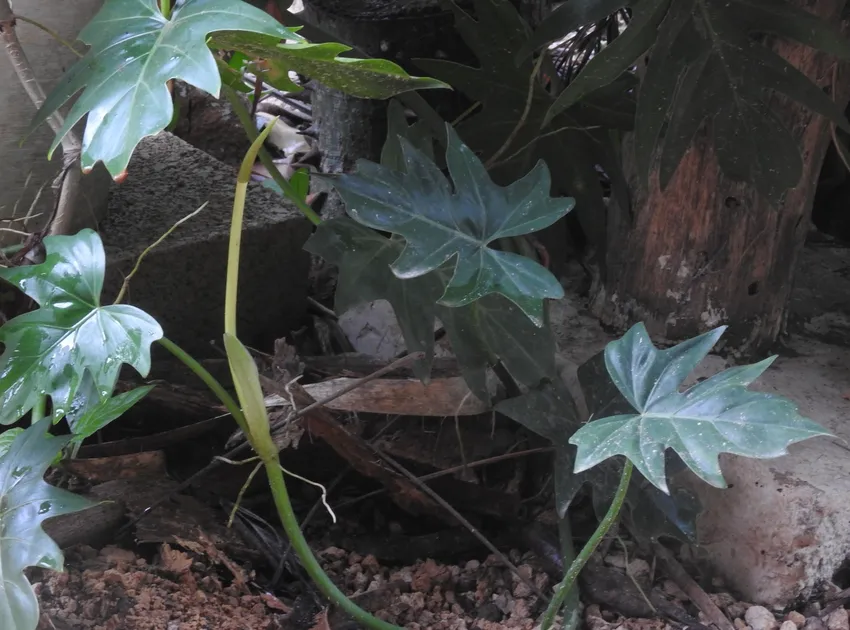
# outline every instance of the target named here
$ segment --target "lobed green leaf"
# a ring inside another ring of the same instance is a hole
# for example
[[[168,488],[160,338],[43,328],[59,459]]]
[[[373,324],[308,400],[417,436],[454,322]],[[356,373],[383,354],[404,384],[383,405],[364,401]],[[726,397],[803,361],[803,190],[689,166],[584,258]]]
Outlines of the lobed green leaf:
[[[244,32],[219,33],[213,37],[212,45],[218,48],[238,51],[263,60],[266,70],[263,77],[266,82],[281,89],[290,90],[292,85],[287,72],[294,71],[314,79],[328,86],[360,98],[385,99],[411,90],[449,88],[447,84],[431,78],[410,76],[400,66],[386,59],[361,59],[339,56],[352,48],[338,43],[311,44],[307,43],[280,43],[279,38]]]
[[[788,445],[819,435],[830,435],[827,431],[812,421],[800,416],[794,403],[780,396],[751,391],[746,388],[768,368],[773,358],[751,365],[730,368],[679,393],[679,388],[690,372],[706,355],[722,333],[723,327],[663,351],[655,350],[643,325],[638,324],[619,340],[610,343],[605,349],[605,363],[612,382],[633,409],[629,412],[595,419],[584,426],[570,438],[570,443],[578,446],[575,472],[584,471],[611,457],[622,455],[628,457],[645,477],[660,490],[668,492],[665,465],[665,451],[671,448],[695,474],[714,486],[726,487],[717,456],[722,452],[756,458],[771,458],[786,454]]]
[[[83,140],[81,162],[83,169],[91,169],[97,161],[102,161],[113,176],[117,177],[124,171],[136,146],[143,137],[155,134],[164,129],[172,119],[173,105],[166,83],[173,78],[183,80],[218,97],[221,79],[215,58],[206,45],[206,36],[215,31],[249,31],[280,39],[303,39],[263,11],[240,0],[186,0],[176,4],[169,20],[162,15],[157,0],[106,0],[102,8],[80,34],[79,39],[91,47],[85,56],[69,69],[49,95],[31,123],[30,132],[75,95],[82,90],[51,145],[50,154],[58,147],[62,139],[85,115],[89,114]]]
[[[14,318],[0,328],[0,341],[5,347],[0,357],[0,424],[12,424],[29,411],[41,396],[51,396],[54,418],[58,419],[79,404],[78,396],[85,378],[90,377],[96,395],[102,400],[110,396],[123,364],[129,364],[145,377],[150,369],[150,345],[162,337],[162,329],[152,317],[135,307],[120,304],[101,306],[100,297],[105,269],[105,256],[100,237],[92,230],[86,229],[74,236],[50,236],[45,238],[46,259],[39,265],[0,269],[0,277],[16,286],[40,305],[39,309]]]
[[[451,127],[447,126],[449,141],[446,159],[455,188],[432,161],[405,140],[401,140],[405,171],[399,171],[363,160],[359,161],[356,174],[343,174],[332,181],[346,203],[348,214],[361,224],[405,237],[405,248],[390,268],[399,278],[416,278],[436,270],[456,256],[454,271],[438,303],[454,307],[467,305],[487,295],[500,293],[516,304],[539,326],[543,320],[543,299],[562,297],[563,289],[551,273],[527,257],[490,248],[489,244],[498,239],[530,233],[547,227],[566,214],[573,206],[572,199],[549,198],[549,169],[541,162],[524,178],[506,187],[494,185],[481,161],[462,143]]]
[[[8,450],[0,456],[0,579],[4,585],[0,592],[0,627],[18,630],[35,630],[39,621],[39,605],[35,594],[24,573],[27,567],[39,567],[62,572],[64,558],[60,549],[41,527],[45,520],[84,509],[92,505],[88,500],[45,483],[43,477],[49,465],[69,441],[70,436],[54,437],[48,434],[50,420],[45,418],[16,435]]]

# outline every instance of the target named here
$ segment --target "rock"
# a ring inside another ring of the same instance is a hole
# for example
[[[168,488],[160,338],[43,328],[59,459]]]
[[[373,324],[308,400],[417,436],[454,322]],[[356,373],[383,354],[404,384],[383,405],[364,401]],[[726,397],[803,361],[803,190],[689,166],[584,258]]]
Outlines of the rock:
[[[221,346],[222,337],[226,263],[232,205],[237,171],[167,132],[143,139],[129,163],[127,181],[113,188],[109,202],[109,214],[99,227],[108,258],[104,297],[113,298],[142,251],[162,236],[176,222],[208,202],[200,214],[180,225],[167,239],[147,255],[132,281],[125,301],[145,310],[160,321],[167,336],[193,355],[211,355],[210,340]],[[239,285],[238,326],[240,339],[248,346],[269,348],[274,340],[300,325],[306,310],[309,258],[302,246],[312,230],[308,221],[282,198],[252,182],[248,189],[243,232]]]
[[[792,611],[787,614],[786,620],[793,622],[799,629],[805,625],[806,619],[804,615],[796,611]]]
[[[827,630],[826,624],[818,617],[808,617],[803,627],[806,630]]]
[[[733,622],[736,629],[739,630],[751,630],[750,626],[740,617],[736,617]],[[704,613],[700,612],[700,620],[703,621]],[[705,625],[709,625],[711,623],[706,619],[704,620]]]
[[[794,621],[788,620],[782,622],[780,626],[779,630],[797,630],[798,626],[796,625]]]
[[[496,604],[491,602],[488,602],[478,607],[476,614],[476,618],[487,621],[496,622],[501,620],[503,616],[502,612]]]
[[[726,607],[726,611],[728,615],[732,618],[743,618],[745,614],[747,609],[753,605],[751,603],[735,601],[731,603]]]
[[[679,601],[690,601],[688,596],[673,580],[665,580],[662,585],[662,591],[667,595]]]
[[[768,610],[762,606],[751,606],[745,613],[745,620],[752,630],[775,630],[778,626],[775,616]]]
[[[210,94],[181,81],[174,81],[174,105],[180,109],[177,124],[173,130],[174,135],[226,164],[239,168],[250,143],[244,129],[229,102],[224,98],[217,99]],[[246,106],[248,101],[240,96]]]
[[[838,608],[829,614],[825,620],[828,630],[850,630],[850,618],[848,618],[848,611],[843,608]]]

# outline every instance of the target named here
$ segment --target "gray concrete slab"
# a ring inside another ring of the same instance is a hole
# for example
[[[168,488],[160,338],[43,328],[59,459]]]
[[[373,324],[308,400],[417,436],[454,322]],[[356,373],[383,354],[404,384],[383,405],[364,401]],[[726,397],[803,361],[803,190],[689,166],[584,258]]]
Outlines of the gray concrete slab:
[[[99,225],[108,260],[105,294],[114,296],[139,255],[175,223],[208,201],[208,205],[200,214],[180,226],[165,242],[153,250],[144,260],[125,301],[144,309],[160,321],[167,336],[189,351],[204,356],[212,354],[211,340],[221,347],[227,251],[232,204],[236,182],[236,169],[224,164],[167,132],[143,140],[136,150],[128,168],[129,176],[123,184],[112,187],[107,218]],[[309,256],[302,248],[312,229],[298,210],[273,193],[252,182],[247,197],[240,274],[238,323],[240,338],[248,345],[270,347],[272,340],[299,326],[305,313],[308,284]]]

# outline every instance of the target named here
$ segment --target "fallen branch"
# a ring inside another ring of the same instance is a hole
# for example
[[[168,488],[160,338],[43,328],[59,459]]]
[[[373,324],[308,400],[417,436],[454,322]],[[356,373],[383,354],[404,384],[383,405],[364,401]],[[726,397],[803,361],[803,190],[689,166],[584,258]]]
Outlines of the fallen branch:
[[[655,553],[662,561],[669,576],[687,595],[696,606],[710,621],[719,630],[735,630],[735,627],[718,606],[712,600],[709,596],[687,573],[669,550],[658,542],[654,542],[652,546]]]

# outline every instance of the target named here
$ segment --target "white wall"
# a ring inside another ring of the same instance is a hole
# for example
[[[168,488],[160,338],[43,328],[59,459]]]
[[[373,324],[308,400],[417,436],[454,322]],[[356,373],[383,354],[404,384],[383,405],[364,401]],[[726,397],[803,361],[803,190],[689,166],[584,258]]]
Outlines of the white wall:
[[[23,146],[18,145],[35,111],[34,107],[18,80],[4,49],[0,46],[0,227],[9,227],[8,223],[2,220],[10,217],[17,201],[19,205],[17,216],[24,215],[40,186],[47,183],[38,208],[46,218],[53,209],[53,197],[50,184],[61,167],[61,148],[49,163],[45,157],[54,134],[46,124],[28,138]],[[103,0],[11,0],[14,14],[31,18],[53,29],[68,41],[72,41],[101,6]],[[47,93],[76,58],[69,50],[35,27],[19,20],[16,31],[33,69]],[[0,232],[0,242],[10,242],[10,235]],[[34,222],[30,227],[36,228],[41,226]]]

